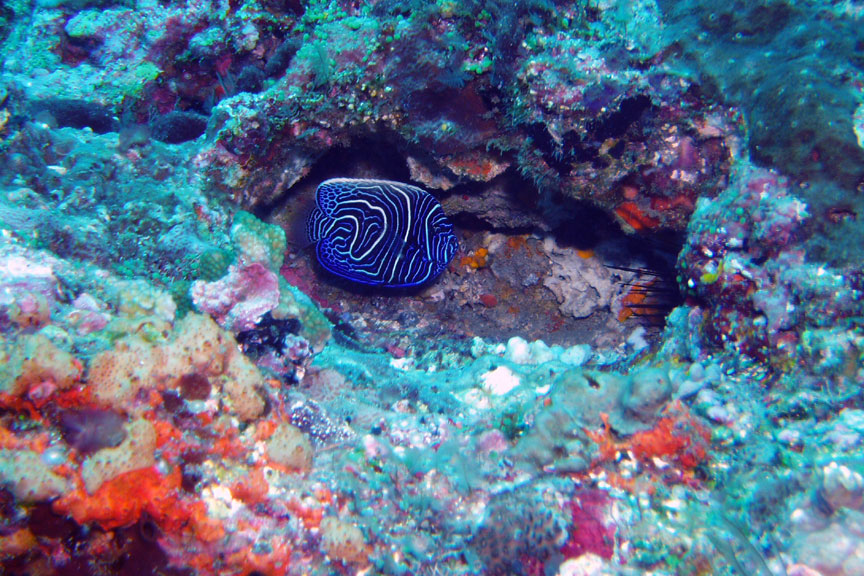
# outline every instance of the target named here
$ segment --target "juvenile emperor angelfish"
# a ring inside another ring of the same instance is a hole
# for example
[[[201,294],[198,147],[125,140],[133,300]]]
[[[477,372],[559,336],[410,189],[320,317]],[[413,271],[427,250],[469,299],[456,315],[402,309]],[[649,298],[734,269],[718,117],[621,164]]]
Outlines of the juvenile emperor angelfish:
[[[437,277],[446,267],[458,249],[458,241],[453,232],[453,227],[436,199],[426,191],[408,184],[384,180],[337,178],[320,183],[316,192],[316,205],[307,219],[306,228],[308,239],[316,244],[316,255],[321,266],[333,274],[361,284],[391,287],[406,287],[420,285]]]

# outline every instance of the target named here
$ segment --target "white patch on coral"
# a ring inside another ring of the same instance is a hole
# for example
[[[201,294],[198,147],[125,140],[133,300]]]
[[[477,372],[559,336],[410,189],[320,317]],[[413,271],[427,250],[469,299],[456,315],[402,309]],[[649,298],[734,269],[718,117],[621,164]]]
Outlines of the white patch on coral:
[[[517,364],[528,364],[531,360],[531,356],[528,342],[524,339],[518,336],[514,336],[508,340],[505,353],[505,358]]]
[[[857,108],[853,116],[853,128],[857,138],[858,144],[861,148],[864,148],[864,102],[857,107]]]
[[[647,348],[649,345],[645,337],[647,332],[643,326],[637,326],[626,339],[627,343],[632,347],[634,351],[639,352]]]
[[[598,309],[611,305],[614,287],[609,270],[596,258],[583,258],[573,249],[558,247],[554,240],[548,239],[544,242],[544,248],[552,264],[552,273],[543,280],[543,284],[555,294],[561,313],[578,318],[587,318]]]
[[[510,369],[505,366],[501,366],[480,376],[484,383],[483,387],[489,394],[500,396],[508,393],[520,385],[520,380]]]
[[[581,366],[587,362],[592,356],[592,350],[590,345],[584,344],[579,345],[575,345],[564,350],[560,356],[560,361],[566,364],[574,366]]]
[[[604,560],[600,557],[592,553],[587,553],[576,558],[570,559],[561,564],[558,571],[557,576],[600,576],[607,574]]]
[[[536,340],[529,345],[529,350],[532,362],[535,364],[542,364],[557,359],[555,358],[561,354],[561,348],[558,346],[551,348],[541,340]]]
[[[537,340],[530,343],[520,337],[516,336],[509,339],[504,352],[504,357],[514,363],[522,365],[529,364],[540,364],[554,360],[562,353],[562,348],[559,346],[550,347],[541,340]]]
[[[390,364],[393,368],[404,371],[413,370],[415,362],[413,358],[409,357],[405,357],[401,358],[390,358]]]
[[[215,519],[224,520],[232,516],[242,508],[243,504],[234,499],[229,488],[219,485],[206,486],[202,491],[201,496],[207,507],[209,516]]]
[[[480,390],[475,388],[469,390],[462,395],[461,399],[463,403],[477,410],[487,410],[491,408],[491,404],[487,395]]]
[[[834,509],[846,508],[860,510],[864,505],[864,477],[857,472],[852,470],[844,465],[840,465],[833,461],[822,469],[822,485],[821,494],[825,501]]]
[[[41,265],[19,256],[8,256],[0,262],[0,271],[6,277],[41,277],[53,280],[53,271],[49,266]]]

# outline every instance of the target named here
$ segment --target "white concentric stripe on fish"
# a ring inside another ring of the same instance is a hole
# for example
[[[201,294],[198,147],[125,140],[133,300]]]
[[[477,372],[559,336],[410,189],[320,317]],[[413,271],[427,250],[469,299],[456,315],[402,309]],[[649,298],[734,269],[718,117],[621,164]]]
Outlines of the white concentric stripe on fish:
[[[332,212],[333,220],[344,224],[345,219],[349,219],[351,223],[346,231],[353,230],[349,244],[341,253],[354,264],[354,270],[362,269],[365,274],[373,277],[383,272],[391,283],[402,268],[398,265],[404,257],[404,250],[384,250],[391,247],[392,239],[398,237],[406,246],[410,239],[417,209],[427,212],[421,216],[427,219],[436,211],[429,209],[438,206],[430,206],[429,196],[422,197],[414,190],[407,190],[401,187],[393,186],[386,190],[376,183],[367,186],[357,185],[352,195],[353,199],[343,199]],[[379,219],[380,228],[373,241],[361,242],[361,235],[371,229],[371,223]],[[424,226],[417,222],[418,229],[422,236],[417,239],[426,250],[427,256],[432,256],[428,244],[430,239]],[[351,209],[360,207],[362,218],[353,215]],[[416,254],[407,267],[413,268],[416,258]],[[327,231],[328,235],[339,234],[331,228]],[[386,241],[389,235],[391,242]],[[372,269],[368,269],[371,263]]]
[[[373,284],[413,285],[437,275],[451,258],[458,246],[451,232],[452,226],[437,201],[429,193],[410,185],[389,181],[334,179],[320,184],[317,197],[318,209],[307,219],[307,231],[311,241],[318,241],[319,262],[334,273],[360,281],[365,277]]]

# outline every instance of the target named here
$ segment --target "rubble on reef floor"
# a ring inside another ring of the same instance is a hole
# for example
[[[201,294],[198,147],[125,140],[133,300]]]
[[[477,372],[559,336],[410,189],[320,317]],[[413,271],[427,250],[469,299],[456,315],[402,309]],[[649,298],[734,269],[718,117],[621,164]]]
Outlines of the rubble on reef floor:
[[[848,185],[860,168],[860,95],[844,88],[815,117],[846,109],[848,117],[804,151],[813,83],[792,87],[800,123],[769,146],[761,116],[775,98],[794,108],[782,89],[754,103],[737,92],[726,101],[712,91],[752,85],[752,66],[705,65],[712,55],[683,53],[717,39],[737,56],[775,61],[787,41],[801,41],[800,21],[861,18],[848,2],[821,8],[770,2],[753,10],[683,13],[653,0],[587,2],[343,2],[111,3],[42,1],[0,4],[4,67],[0,88],[0,566],[2,574],[221,576],[364,575],[558,576],[661,575],[857,576],[864,573],[864,274],[859,251],[861,193]],[[304,209],[318,181],[331,176],[402,178],[427,187],[454,219],[461,249],[435,283],[385,292],[340,281],[318,267],[302,234]],[[860,91],[860,72],[835,63],[832,73]],[[847,37],[821,46],[832,62]],[[691,21],[694,30],[675,41],[666,33]],[[784,62],[790,68],[820,75],[823,67]],[[820,154],[844,161],[820,168]]]
[[[853,317],[861,296],[835,272],[772,276],[789,298],[811,295],[802,310],[773,321],[772,298],[721,296],[745,280],[776,291],[746,266],[761,257],[760,274],[794,247],[796,229],[807,216],[804,204],[785,192],[764,196],[765,187],[784,186],[774,175],[742,164],[727,193],[738,208],[698,206],[681,259],[692,300],[673,310],[663,333],[652,332],[621,311],[628,303],[625,283],[638,273],[603,266],[604,251],[582,252],[522,235],[492,234],[471,242],[438,284],[413,293],[374,297],[321,283],[297,253],[283,261],[284,233],[242,211],[212,229],[234,259],[219,278],[188,283],[192,301],[182,305],[152,281],[125,279],[122,274],[53,254],[11,228],[0,252],[3,275],[0,481],[8,510],[0,536],[2,563],[15,573],[48,564],[61,572],[102,566],[119,571],[125,556],[145,555],[163,574],[324,574],[339,573],[556,574],[702,573],[736,566],[776,573],[855,574],[855,516],[864,513],[864,480],[854,455],[864,440],[864,412],[857,408],[861,339]],[[561,281],[567,265],[623,283],[596,290],[589,318],[599,314],[620,337],[570,345],[511,337],[505,341],[442,329],[472,324],[435,316],[436,307],[486,312],[508,306],[507,315],[531,323],[534,304],[566,321],[573,313],[554,290],[582,290],[579,283]],[[481,300],[483,290],[527,278],[527,269],[536,274],[529,291],[491,306]],[[820,549],[828,537],[849,551],[843,563]],[[709,314],[735,319],[717,340]],[[241,289],[244,271],[255,267],[255,290]],[[420,334],[436,334],[437,343],[418,341]]]

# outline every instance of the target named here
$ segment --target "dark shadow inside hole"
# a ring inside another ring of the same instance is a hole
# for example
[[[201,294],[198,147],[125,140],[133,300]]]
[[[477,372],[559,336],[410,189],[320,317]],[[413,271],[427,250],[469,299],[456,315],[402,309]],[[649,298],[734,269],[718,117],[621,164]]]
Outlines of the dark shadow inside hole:
[[[599,208],[584,202],[567,200],[556,203],[559,215],[555,217],[561,221],[551,231],[559,246],[581,250],[589,250],[594,249],[603,242],[625,237],[624,232],[610,214]],[[567,218],[563,220],[559,214],[568,214]]]
[[[684,301],[677,280],[676,260],[685,240],[685,233],[671,230],[660,230],[650,233],[627,234],[611,214],[588,203],[567,198],[557,198],[549,203],[553,208],[555,217],[559,220],[551,234],[559,246],[581,250],[592,250],[615,275],[621,279],[622,286],[630,296],[627,306],[634,317],[647,327],[662,328],[669,312]],[[566,213],[566,218],[559,216]]]
[[[402,152],[387,138],[382,136],[369,135],[355,138],[350,146],[335,148],[329,151],[316,162],[307,179],[317,184],[326,179],[336,177],[371,178],[411,182],[411,176]]]
[[[292,209],[293,205],[309,203],[314,199],[314,194],[318,185],[327,179],[340,177],[351,178],[370,178],[413,183],[411,176],[402,152],[386,137],[369,135],[355,138],[349,146],[340,146],[332,148],[316,161],[307,175],[290,189],[288,193],[278,198],[271,203],[258,206],[254,211],[256,216],[265,220],[277,213]]]

